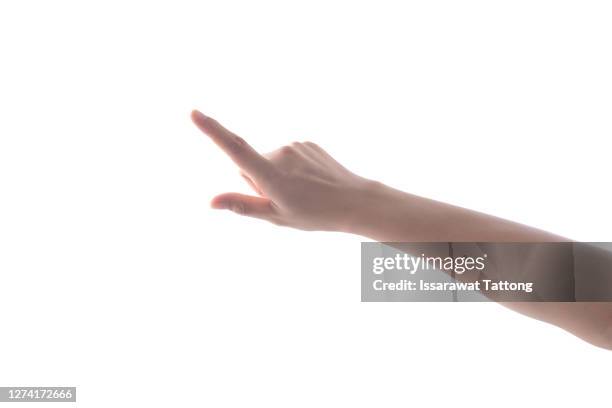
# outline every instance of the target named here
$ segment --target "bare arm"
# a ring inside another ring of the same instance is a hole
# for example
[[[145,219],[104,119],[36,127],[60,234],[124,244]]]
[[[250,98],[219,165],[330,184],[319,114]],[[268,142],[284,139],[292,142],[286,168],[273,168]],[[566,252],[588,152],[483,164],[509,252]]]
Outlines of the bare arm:
[[[236,193],[223,193],[212,200],[213,208],[231,210],[239,214],[266,220],[275,224],[306,230],[340,231],[361,235],[375,240],[389,242],[446,242],[479,241],[514,242],[559,242],[568,240],[547,232],[492,216],[406,193],[356,175],[342,166],[320,147],[310,142],[292,144],[262,156],[242,139],[224,128],[215,120],[194,110],[192,117],[194,123],[218,145],[239,167],[243,176],[257,194],[252,196]],[[597,346],[612,349],[612,303],[528,303],[503,303],[508,307],[521,313],[556,325]]]

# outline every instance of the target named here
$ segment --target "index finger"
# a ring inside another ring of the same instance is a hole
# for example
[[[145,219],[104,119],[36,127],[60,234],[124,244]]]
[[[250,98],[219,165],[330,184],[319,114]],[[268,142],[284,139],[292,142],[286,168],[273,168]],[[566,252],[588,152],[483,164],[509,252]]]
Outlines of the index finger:
[[[269,161],[262,156],[243,139],[226,129],[214,119],[207,116],[196,110],[194,110],[191,115],[193,121],[199,129],[210,137],[238,166],[248,174],[255,178],[265,178],[270,172],[272,167]]]

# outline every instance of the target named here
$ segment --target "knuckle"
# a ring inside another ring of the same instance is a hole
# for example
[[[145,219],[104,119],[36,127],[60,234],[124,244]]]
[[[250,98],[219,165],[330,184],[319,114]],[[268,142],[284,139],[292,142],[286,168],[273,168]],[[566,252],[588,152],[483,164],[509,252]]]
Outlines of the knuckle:
[[[246,206],[243,203],[239,202],[235,202],[231,204],[231,210],[236,213],[238,214],[245,215],[247,212]]]
[[[242,138],[238,136],[232,136],[230,140],[230,144],[229,148],[233,151],[235,152],[239,152],[244,151],[247,147],[248,145],[246,141]]]
[[[307,141],[303,143],[305,145],[312,148],[320,150],[322,150],[322,149],[319,145],[315,143],[310,141]]]
[[[247,143],[242,137],[238,136],[234,136],[234,142],[237,146],[242,147],[246,147],[247,145]]]
[[[292,146],[284,146],[280,149],[280,153],[283,155],[291,155],[295,154],[295,148]]]

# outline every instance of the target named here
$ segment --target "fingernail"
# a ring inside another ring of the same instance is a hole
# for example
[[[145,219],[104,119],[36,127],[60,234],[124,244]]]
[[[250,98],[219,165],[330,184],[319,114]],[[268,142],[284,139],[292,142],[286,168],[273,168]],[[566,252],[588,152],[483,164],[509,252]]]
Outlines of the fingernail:
[[[207,117],[204,114],[197,110],[193,110],[191,115],[194,120],[204,121]]]
[[[223,209],[228,209],[228,204],[225,202],[220,202],[213,200],[210,204],[211,208],[216,209],[222,210]]]

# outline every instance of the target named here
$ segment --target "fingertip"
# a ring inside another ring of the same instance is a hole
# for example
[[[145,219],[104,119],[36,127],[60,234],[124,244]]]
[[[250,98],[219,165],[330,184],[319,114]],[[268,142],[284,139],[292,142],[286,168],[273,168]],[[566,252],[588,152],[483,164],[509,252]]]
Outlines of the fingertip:
[[[216,209],[226,209],[228,208],[228,204],[226,200],[222,200],[224,199],[218,195],[211,200],[210,204],[211,208]]]
[[[191,118],[194,123],[199,124],[203,124],[204,122],[207,118],[208,117],[199,111],[194,109],[191,113]]]

